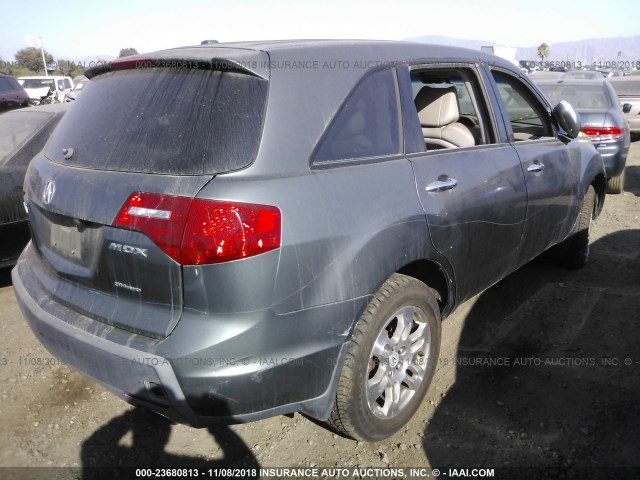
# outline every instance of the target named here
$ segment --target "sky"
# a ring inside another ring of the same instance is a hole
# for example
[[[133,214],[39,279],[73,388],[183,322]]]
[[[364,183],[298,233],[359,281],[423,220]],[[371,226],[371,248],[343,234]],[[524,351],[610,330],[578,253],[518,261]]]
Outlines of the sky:
[[[579,2],[566,2],[567,7],[557,0],[516,1],[508,0],[457,0],[453,1],[413,0],[382,1],[378,0],[325,0],[321,1],[261,0],[164,0],[142,1],[130,0],[54,2],[50,0],[30,0],[24,3],[0,0],[0,11],[18,10],[8,16],[17,21],[3,21],[0,27],[0,59],[11,62],[16,51],[27,46],[27,36],[41,36],[44,47],[56,59],[79,60],[104,55],[117,56],[121,48],[135,47],[140,53],[179,46],[198,44],[205,39],[225,41],[283,39],[288,38],[403,39],[424,35],[436,35],[492,42],[499,45],[524,47],[593,38],[640,36],[640,3],[636,0],[583,0]]]

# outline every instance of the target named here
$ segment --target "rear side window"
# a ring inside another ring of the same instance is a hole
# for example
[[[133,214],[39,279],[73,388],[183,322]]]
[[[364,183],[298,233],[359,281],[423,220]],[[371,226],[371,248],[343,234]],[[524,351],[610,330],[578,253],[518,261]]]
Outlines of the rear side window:
[[[98,76],[84,88],[83,94],[65,116],[47,147],[46,154],[53,161],[65,163],[63,149],[73,149],[73,156],[67,163],[87,168],[133,172],[169,174],[214,174],[240,169],[252,163],[257,153],[261,137],[267,96],[268,81],[242,73],[192,69],[149,68],[111,72]]]
[[[362,80],[348,98],[334,118],[316,150],[313,161],[318,162],[381,156],[399,153],[400,145],[399,124],[396,91],[392,70],[384,70],[372,74]]]
[[[485,104],[474,68],[458,66],[454,68],[441,69],[430,66],[423,69],[419,67],[411,72],[412,103],[416,113],[427,150],[436,150],[448,148],[463,148],[492,143],[492,134],[487,117]]]

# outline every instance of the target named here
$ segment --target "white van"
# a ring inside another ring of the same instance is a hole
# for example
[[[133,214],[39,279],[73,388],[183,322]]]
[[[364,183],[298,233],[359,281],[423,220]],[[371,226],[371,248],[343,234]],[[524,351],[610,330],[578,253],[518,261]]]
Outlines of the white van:
[[[31,104],[39,104],[42,98],[47,96],[49,91],[53,91],[55,95],[55,102],[64,102],[67,93],[71,92],[74,87],[73,80],[67,76],[25,76],[17,78],[18,81],[29,95]]]

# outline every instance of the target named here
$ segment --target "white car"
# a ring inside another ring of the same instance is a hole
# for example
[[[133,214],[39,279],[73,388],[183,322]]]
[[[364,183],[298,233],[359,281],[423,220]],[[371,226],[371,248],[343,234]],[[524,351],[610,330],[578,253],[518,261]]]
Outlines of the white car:
[[[623,113],[629,124],[630,132],[635,135],[640,134],[640,77],[636,75],[621,77],[609,79],[618,96]]]
[[[67,76],[25,76],[23,77],[18,77],[18,81],[29,95],[31,103],[38,104],[42,98],[48,95],[51,90],[55,93],[55,102],[64,102],[67,93],[71,92],[74,87],[73,80]]]

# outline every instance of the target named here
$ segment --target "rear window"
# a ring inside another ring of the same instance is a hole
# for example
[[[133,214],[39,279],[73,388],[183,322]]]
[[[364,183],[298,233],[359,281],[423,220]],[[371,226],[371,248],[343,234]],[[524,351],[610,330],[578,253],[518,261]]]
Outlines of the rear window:
[[[569,85],[554,84],[550,85],[539,85],[540,89],[550,101],[551,105],[555,105],[562,100],[566,100],[575,108],[585,108],[608,109],[612,106],[609,97],[604,87],[599,85],[592,86],[578,85]]]
[[[13,112],[9,114],[0,115],[0,132],[3,132],[0,136],[0,166],[3,166],[11,155],[46,124],[51,119],[52,115],[44,112],[37,112],[27,111],[25,112]]]
[[[6,92],[18,90],[22,90],[22,89],[16,80],[12,77],[8,77],[0,76],[0,91],[4,91]]]
[[[46,150],[46,155],[53,161],[94,169],[163,174],[214,174],[240,169],[252,163],[258,151],[261,135],[267,96],[268,81],[243,73],[214,71],[210,70],[150,68],[111,72],[98,76],[84,87],[83,94],[61,122]],[[63,149],[71,149],[75,152],[70,160],[64,160]]]
[[[11,91],[12,89],[11,85],[9,83],[4,77],[0,77],[0,91]]]

